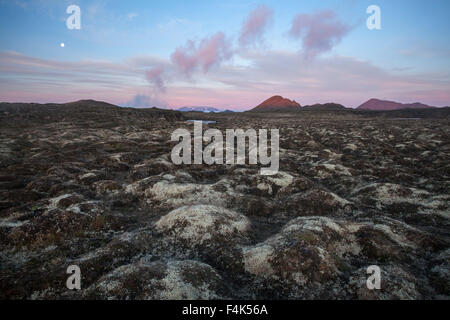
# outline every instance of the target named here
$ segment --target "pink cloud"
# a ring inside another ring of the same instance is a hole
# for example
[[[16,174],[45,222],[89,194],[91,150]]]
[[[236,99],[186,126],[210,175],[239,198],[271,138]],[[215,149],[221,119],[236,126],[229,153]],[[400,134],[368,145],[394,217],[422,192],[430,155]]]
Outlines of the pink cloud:
[[[347,25],[338,20],[334,12],[330,10],[325,10],[312,14],[299,14],[295,16],[289,34],[294,38],[303,40],[302,41],[304,53],[307,57],[314,57],[324,52],[330,51],[335,45],[339,43],[344,36],[352,29]]]
[[[273,18],[273,10],[264,5],[259,5],[256,9],[252,11],[244,22],[241,31],[239,39],[239,43],[241,46],[245,46],[259,42],[261,43],[263,40],[263,35],[268,26],[271,22]]]
[[[162,92],[165,92],[165,86],[164,81],[162,77],[163,72],[164,74],[164,69],[161,67],[155,67],[151,69],[146,71],[146,77],[148,81],[156,87],[156,89]]]
[[[223,61],[230,59],[232,55],[230,45],[222,32],[219,32],[209,38],[205,38],[201,40],[198,46],[190,39],[184,47],[178,47],[171,56],[171,60],[181,72],[188,76],[195,70],[198,68],[202,69],[204,73],[207,73],[212,66],[218,65]]]

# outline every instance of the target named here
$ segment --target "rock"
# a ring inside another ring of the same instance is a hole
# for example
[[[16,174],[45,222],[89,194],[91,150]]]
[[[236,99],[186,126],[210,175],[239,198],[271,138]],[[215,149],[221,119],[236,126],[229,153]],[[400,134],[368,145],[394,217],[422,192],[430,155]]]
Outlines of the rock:
[[[450,295],[450,249],[446,249],[441,252],[433,258],[430,264],[431,279],[437,289],[438,294],[448,296]]]
[[[103,277],[94,285],[87,290],[86,297],[90,298],[113,299],[121,299],[128,300],[132,299],[145,300],[193,300],[220,299],[219,291],[221,287],[221,278],[213,268],[206,264],[197,261],[185,260],[183,261],[175,261],[140,262],[133,264],[121,266]]]
[[[353,206],[351,202],[338,196],[334,193],[323,190],[313,188],[306,192],[293,194],[283,199],[281,207],[287,215],[294,216],[323,216],[335,214],[349,213],[352,209]]]
[[[359,254],[360,248],[356,242],[348,242],[345,238],[346,227],[328,218],[320,217],[301,217],[291,221],[276,235],[257,245],[243,248],[245,271],[263,278],[279,279],[302,288],[315,281],[325,281],[338,275],[340,266],[338,260],[345,254]]]
[[[152,187],[145,190],[145,197],[154,202],[162,204],[166,206],[176,207],[193,204],[208,204],[220,206],[226,206],[227,204],[234,195],[228,181],[224,180],[213,184],[174,183],[166,180],[155,183]]]
[[[280,171],[276,174],[271,176],[257,176],[257,188],[261,191],[266,192],[270,195],[274,194],[280,190],[282,191],[283,189],[288,187],[294,180],[293,176],[285,172]]]
[[[349,168],[339,164],[333,164],[323,163],[314,166],[312,175],[321,179],[330,178],[335,178],[341,176],[352,176],[351,172],[350,172]]]
[[[347,110],[320,110],[316,108],[259,112],[195,114],[196,119],[216,121],[208,126],[225,132],[228,128],[256,129],[280,129],[279,172],[271,176],[260,176],[261,165],[174,165],[171,160],[171,133],[178,128],[192,129],[183,114],[167,110],[121,108],[93,101],[82,101],[67,105],[0,104],[0,299],[198,299],[449,299],[450,190],[450,127],[446,108],[374,112]],[[82,271],[82,291],[70,291],[64,286],[68,264],[78,264]],[[367,270],[369,265],[378,265],[382,272],[382,290],[367,291]],[[419,120],[400,120],[404,117],[423,118]]]
[[[249,228],[249,220],[243,215],[224,208],[210,205],[196,205],[192,206],[185,206],[174,210],[159,219],[156,224],[157,229],[167,235],[192,246],[199,245],[206,243],[215,243],[231,241],[233,238],[244,236],[247,232]]]
[[[117,181],[109,180],[102,180],[104,181],[100,181],[93,183],[93,186],[98,194],[119,194],[123,188],[121,184],[116,182]]]
[[[368,289],[366,283],[368,276],[366,267],[356,270],[355,275],[351,277],[349,282],[351,287],[355,290],[357,295],[356,298],[362,300],[418,300],[422,299],[422,295],[420,293],[414,280],[414,277],[398,266],[387,265],[380,268],[381,272],[380,290],[375,289],[371,290]]]

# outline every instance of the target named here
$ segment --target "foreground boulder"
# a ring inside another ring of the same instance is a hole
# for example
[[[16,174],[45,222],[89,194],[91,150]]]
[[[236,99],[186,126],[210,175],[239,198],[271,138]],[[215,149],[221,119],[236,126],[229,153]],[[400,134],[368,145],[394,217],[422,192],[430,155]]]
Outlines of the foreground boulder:
[[[219,241],[222,242],[228,242],[234,238],[243,237],[249,228],[249,221],[245,216],[230,210],[220,207],[209,205],[195,205],[193,206],[185,206],[174,210],[159,219],[156,224],[157,229],[161,232],[175,240],[185,242],[194,246],[203,244],[206,242],[214,243]]]
[[[97,283],[86,290],[85,297],[89,298],[137,300],[195,300],[216,299],[220,298],[219,292],[222,280],[219,274],[209,265],[196,261],[189,260],[179,261],[166,261],[146,262],[144,257],[140,262],[134,264],[124,265],[109,273],[100,279]]]
[[[433,250],[433,236],[421,232],[412,228],[405,229],[401,222],[387,221],[383,224],[375,224],[368,222],[350,222],[345,220],[314,216],[296,218],[289,222],[280,232],[261,243],[243,248],[243,259],[245,271],[254,276],[255,286],[258,294],[263,295],[266,290],[277,292],[277,297],[290,299],[334,298],[385,299],[419,299],[421,295],[416,287],[417,278],[403,269],[402,265],[407,265],[413,260],[418,250]],[[365,265],[364,270],[371,264],[380,266],[386,283],[380,293],[370,293],[364,283],[358,282],[358,277],[367,279],[367,274],[362,275],[361,263]],[[442,277],[445,267],[433,269],[437,277]],[[396,261],[398,266],[394,267],[390,264],[386,264],[387,261]],[[332,291],[336,287],[349,288],[345,290]]]

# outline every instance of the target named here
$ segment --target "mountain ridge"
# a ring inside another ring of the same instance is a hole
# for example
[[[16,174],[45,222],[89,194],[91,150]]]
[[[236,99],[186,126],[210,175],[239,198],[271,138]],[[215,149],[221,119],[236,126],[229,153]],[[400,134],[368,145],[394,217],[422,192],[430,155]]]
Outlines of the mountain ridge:
[[[417,102],[413,103],[401,103],[393,101],[377,99],[376,98],[372,98],[362,104],[355,109],[364,110],[380,110],[387,111],[391,110],[412,109],[425,109],[436,108],[436,107]]]
[[[302,107],[302,110],[325,110],[329,111],[340,110],[344,110],[349,109],[341,104],[330,102],[329,103],[319,104],[307,105]]]

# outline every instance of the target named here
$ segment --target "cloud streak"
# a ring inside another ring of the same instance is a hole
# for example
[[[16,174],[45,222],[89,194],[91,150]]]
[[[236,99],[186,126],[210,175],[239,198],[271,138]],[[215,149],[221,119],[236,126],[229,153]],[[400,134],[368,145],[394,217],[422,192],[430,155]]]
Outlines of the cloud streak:
[[[316,57],[322,53],[330,51],[335,45],[339,43],[344,36],[350,31],[350,27],[339,20],[334,12],[330,10],[325,10],[311,14],[297,14],[293,20],[289,35],[295,39],[301,39],[302,43],[302,46],[305,56],[309,58]]]
[[[242,58],[253,62],[246,66],[226,64],[214,72],[197,74],[195,86],[188,78],[179,77],[179,73],[169,61],[148,56],[130,58],[122,62],[113,63],[106,61],[77,61],[65,62],[41,59],[11,52],[0,52],[0,96],[2,101],[43,102],[64,102],[82,99],[96,99],[118,104],[128,100],[127,105],[137,107],[161,106],[178,107],[184,105],[206,105],[223,108],[238,109],[248,109],[275,94],[279,94],[298,101],[303,105],[315,103],[335,102],[354,107],[373,97],[402,102],[414,102],[419,101],[430,105],[443,106],[450,104],[450,79],[446,70],[431,73],[392,72],[365,61],[349,57],[332,56],[306,60],[296,52],[280,51],[254,51],[242,53]],[[164,94],[156,94],[143,79],[143,75],[151,69],[151,82],[160,76],[171,79],[169,91]]]
[[[122,62],[116,62],[89,60],[73,61],[59,61],[32,57],[15,52],[0,52],[0,96],[2,101],[19,102],[64,102],[85,99],[96,99],[118,104],[133,96],[138,92],[154,95],[147,85],[143,85],[142,77],[148,69],[152,70],[156,64],[164,68],[171,66],[169,62],[151,56],[130,58]]]
[[[252,11],[244,22],[242,26],[239,38],[239,42],[240,46],[245,47],[249,45],[254,45],[263,43],[263,37],[264,33],[273,20],[273,10],[264,5],[259,5],[256,9]]]

